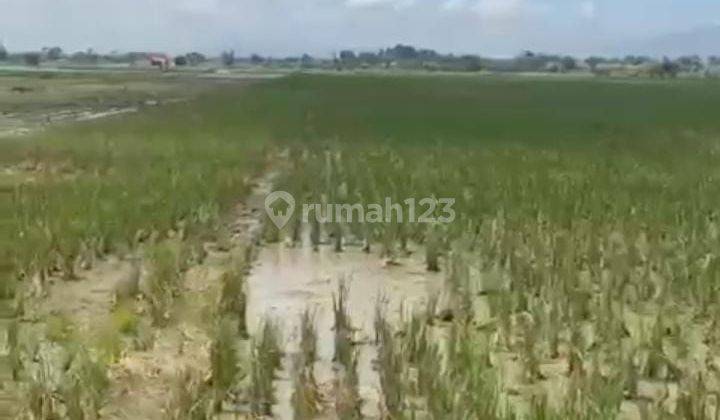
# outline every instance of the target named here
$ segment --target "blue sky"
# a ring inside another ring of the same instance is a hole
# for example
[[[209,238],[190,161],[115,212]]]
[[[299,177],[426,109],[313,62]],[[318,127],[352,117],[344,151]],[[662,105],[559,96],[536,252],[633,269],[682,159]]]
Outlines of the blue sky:
[[[258,53],[277,55],[308,53],[327,56],[344,47],[371,49],[402,42],[452,52],[502,56],[513,55],[524,49],[585,55],[593,53],[623,53],[659,36],[688,32],[720,24],[720,1],[716,0],[0,0],[0,37],[10,50],[34,49],[49,45],[59,45],[68,50],[94,48],[101,51],[120,50],[156,50],[174,52],[193,50],[215,52],[232,47],[241,54]]]

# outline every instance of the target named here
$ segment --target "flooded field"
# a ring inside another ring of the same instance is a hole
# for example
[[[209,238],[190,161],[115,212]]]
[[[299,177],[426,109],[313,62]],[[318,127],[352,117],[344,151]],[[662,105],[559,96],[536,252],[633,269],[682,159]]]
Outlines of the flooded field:
[[[293,418],[291,399],[293,390],[291,378],[293,357],[300,352],[302,314],[308,311],[313,314],[318,342],[314,374],[321,388],[331,389],[336,377],[333,361],[335,357],[335,320],[333,305],[344,287],[347,291],[347,312],[353,328],[352,340],[358,351],[358,390],[363,401],[362,413],[367,417],[378,418],[382,392],[376,364],[378,350],[375,338],[375,325],[378,308],[386,311],[389,320],[398,323],[412,314],[413,308],[417,311],[426,307],[430,296],[438,295],[442,289],[442,277],[438,274],[428,273],[421,258],[406,258],[397,266],[387,267],[377,255],[367,254],[357,247],[338,254],[330,247],[323,247],[316,253],[311,247],[287,248],[279,244],[262,249],[252,274],[248,279],[248,323],[251,331],[258,331],[265,319],[277,320],[284,338],[285,364],[278,386],[279,402],[277,418]]]
[[[0,418],[55,419],[209,419],[260,418],[297,419],[716,418],[720,404],[720,341],[717,333],[718,297],[718,122],[710,111],[720,104],[719,85],[689,80],[631,84],[572,78],[438,77],[294,75],[284,78],[225,79],[106,75],[0,76],[5,136],[0,139],[0,342]],[[349,211],[396,203],[413,218],[302,219],[304,204],[346,204]],[[266,196],[282,190],[296,202],[280,229],[267,213]]]
[[[86,121],[137,112],[160,105],[186,100],[202,91],[209,82],[202,82],[196,77],[165,77],[161,74],[147,73],[134,74],[90,73],[41,73],[21,75],[0,75],[0,137],[15,137],[25,135],[53,124]]]

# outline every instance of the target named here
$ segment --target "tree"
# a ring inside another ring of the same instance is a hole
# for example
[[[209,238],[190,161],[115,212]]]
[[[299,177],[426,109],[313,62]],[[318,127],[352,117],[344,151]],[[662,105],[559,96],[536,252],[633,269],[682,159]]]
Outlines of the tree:
[[[351,61],[356,59],[356,56],[354,52],[350,50],[344,50],[340,52],[340,60],[343,61]]]
[[[386,50],[385,55],[392,59],[405,60],[415,59],[418,58],[418,54],[417,50],[413,47],[407,45],[399,44],[394,47]]]
[[[596,69],[599,64],[606,62],[606,59],[599,57],[595,56],[591,56],[585,60],[585,63],[590,67],[591,71],[595,72]]]
[[[72,61],[84,63],[89,64],[96,64],[99,60],[100,56],[91,48],[89,48],[84,52],[80,51],[75,53],[70,57]]]
[[[1,42],[0,44],[0,61],[5,60],[7,59],[8,55],[7,49],[5,47]]]
[[[40,65],[41,59],[41,54],[37,52],[29,52],[24,55],[24,60],[26,65],[30,66],[34,66],[36,67]]]
[[[47,59],[53,61],[62,58],[63,52],[62,48],[55,46],[57,47],[43,48],[44,52]]]
[[[251,63],[255,65],[257,65],[261,64],[265,62],[265,59],[261,56],[257,54],[252,54],[250,58]]]
[[[221,54],[221,59],[224,65],[228,67],[234,65],[235,61],[235,54],[233,49],[227,51],[223,51],[222,56]]]
[[[439,58],[441,56],[437,52],[431,49],[420,49],[417,53],[418,58],[424,60],[435,60]]]
[[[379,63],[380,62],[380,58],[379,57],[376,53],[372,52],[362,52],[357,55],[358,60],[362,62],[370,65],[374,65]]]
[[[300,60],[301,66],[307,68],[307,67],[311,67],[313,65],[314,61],[313,57],[307,54],[303,54]]]
[[[576,69],[577,67],[577,63],[574,57],[568,56],[564,56],[560,61],[561,67],[562,67],[561,71],[571,71]]]
[[[652,58],[646,56],[642,56],[628,55],[622,61],[623,64],[637,66],[653,62]]]
[[[189,63],[188,62],[187,56],[186,56],[181,55],[174,58],[174,62],[176,66],[185,66]]]
[[[674,78],[676,77],[680,70],[680,66],[678,63],[671,60],[666,57],[664,57],[660,68],[662,72],[662,77],[668,76]]]
[[[680,67],[678,63],[670,60],[666,57],[663,60],[662,67],[663,73],[668,76],[672,77],[676,77],[680,70]]]
[[[194,66],[201,63],[206,61],[207,59],[204,55],[198,52],[191,52],[187,54],[186,55],[187,60],[190,65]]]
[[[514,66],[517,71],[535,72],[538,71],[547,71],[553,69],[560,71],[561,64],[560,62],[562,57],[553,55],[547,55],[539,53],[534,53],[530,51],[526,51],[514,60]]]
[[[704,64],[701,58],[697,55],[693,55],[691,56],[684,56],[677,59],[677,63],[682,71],[691,72],[701,72],[704,68]]]
[[[465,55],[460,58],[464,70],[474,72],[483,70],[482,62],[480,57],[475,55]]]

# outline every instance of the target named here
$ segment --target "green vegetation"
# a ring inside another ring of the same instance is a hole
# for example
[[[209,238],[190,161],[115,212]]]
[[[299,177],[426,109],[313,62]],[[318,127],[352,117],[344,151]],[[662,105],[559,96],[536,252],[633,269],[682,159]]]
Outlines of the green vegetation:
[[[208,85],[191,106],[185,103],[146,109],[135,115],[57,127],[22,138],[0,139],[0,280],[4,297],[12,297],[18,284],[18,308],[21,313],[29,296],[46,296],[55,283],[82,281],[88,270],[110,256],[130,258],[131,271],[115,285],[115,307],[107,307],[108,320],[95,320],[89,335],[79,334],[67,314],[87,303],[67,302],[69,309],[39,320],[46,328],[38,329],[24,322],[14,329],[11,356],[13,375],[28,392],[21,405],[38,419],[69,415],[73,418],[95,418],[103,404],[106,385],[97,382],[101,375],[107,382],[107,368],[119,362],[130,344],[135,351],[151,351],[156,336],[134,307],[140,291],[149,307],[154,326],[167,327],[174,299],[182,291],[182,273],[201,258],[198,244],[213,239],[221,223],[220,217],[250,190],[249,182],[264,167],[264,135],[240,123],[231,127],[227,123],[238,110],[238,85],[217,93]],[[121,102],[122,79],[114,90],[112,82],[88,88],[86,78],[61,77],[30,84],[38,88],[47,83],[49,92],[73,90],[101,91]],[[88,353],[77,372],[71,370],[72,355],[64,361],[55,355],[76,352],[58,348],[84,346]],[[26,94],[51,109],[62,106],[62,97],[35,91]],[[32,98],[15,97],[15,112],[32,112]],[[68,93],[64,98],[75,106],[91,100]],[[185,392],[207,395],[197,384],[189,383]],[[147,268],[146,283],[141,282],[141,267]],[[50,356],[37,356],[38,350],[48,348]],[[173,90],[166,85],[159,85],[158,90]],[[131,86],[127,98],[137,86],[126,80]],[[37,317],[32,308],[24,315]],[[182,97],[196,88],[188,86]]]
[[[245,317],[247,303],[244,288],[244,272],[239,271],[236,267],[224,273],[221,278],[222,288],[221,293],[217,307],[219,314],[237,317],[238,329],[238,334],[243,337],[247,337],[247,325]]]
[[[166,414],[165,418],[169,420],[203,420],[212,418],[211,402],[208,396],[213,394],[207,390],[207,385],[203,380],[201,372],[188,368],[178,373],[170,393],[171,397],[165,410]]]
[[[237,330],[234,320],[230,318],[219,318],[211,350],[211,365],[213,392],[214,392],[213,399],[215,406],[215,411],[219,412],[222,406],[222,402],[226,399],[231,388],[236,382],[241,374],[235,335]]]
[[[347,305],[348,287],[342,279],[338,286],[338,292],[333,296],[334,330],[335,351],[333,360],[336,364],[335,399],[335,408],[337,416],[342,419],[350,419],[363,418],[360,412],[361,402],[358,392],[358,373],[357,369],[358,359],[358,349],[353,346],[353,329],[349,315],[349,309]]]
[[[280,341],[282,339],[277,324],[270,320],[265,320],[252,344],[251,370],[250,379],[250,397],[252,414],[258,416],[265,416],[272,415],[272,406],[276,401],[275,394],[274,381],[276,378],[276,371],[280,368],[283,356]]]
[[[276,139],[326,142],[335,139],[345,146],[373,147],[377,145],[442,146],[449,148],[498,145],[510,150],[517,145],[541,147],[569,146],[585,152],[592,146],[603,146],[621,153],[631,150],[657,151],[678,141],[705,142],[720,128],[720,122],[713,118],[714,110],[720,103],[720,85],[711,81],[690,80],[662,81],[548,79],[540,77],[512,77],[494,76],[480,77],[446,76],[404,77],[382,76],[295,76],[249,87],[247,109],[255,123],[272,128]]]
[[[252,88],[250,111],[283,145],[290,145],[290,168],[278,186],[310,202],[381,203],[386,196],[399,203],[410,197],[455,198],[456,220],[448,225],[389,223],[373,226],[369,240],[396,255],[428,245],[428,267],[446,272],[450,306],[429,314],[430,330],[444,330],[453,338],[441,340],[423,328],[402,327],[414,350],[390,343],[386,332],[380,359],[388,371],[381,374],[387,411],[405,413],[408,401],[425,400],[417,410],[457,418],[498,418],[513,415],[560,419],[583,412],[583,418],[607,418],[635,412],[697,417],[699,410],[714,413],[705,402],[716,392],[714,376],[704,369],[720,348],[714,329],[720,291],[717,286],[718,230],[718,123],[712,113],[720,104],[720,85],[701,81],[627,82],[491,78],[376,78],[299,76]],[[347,227],[356,238],[367,237],[362,225]],[[455,400],[456,395],[478,395],[478,400]]]
[[[262,167],[261,134],[240,124],[227,124],[239,110],[236,94],[226,93],[206,97],[193,106],[178,105],[152,110],[124,119],[117,119],[59,128],[22,142],[0,141],[0,156],[17,158],[6,161],[11,173],[22,180],[3,188],[0,193],[9,198],[0,203],[0,229],[7,233],[0,244],[0,255],[4,255],[3,266],[27,277],[39,271],[45,277],[54,273],[70,279],[75,273],[77,260],[88,256],[126,252],[147,239],[158,241],[180,231],[185,235],[200,235],[213,229],[221,212],[248,191],[247,180]]]
[[[202,259],[202,239],[218,239],[224,252],[232,249],[232,238],[220,227],[221,217],[250,191],[250,180],[263,170],[266,156],[282,161],[274,186],[308,202],[381,203],[387,197],[400,204],[409,198],[455,198],[454,222],[421,224],[396,221],[371,226],[354,223],[308,227],[314,248],[327,243],[340,251],[357,242],[393,261],[413,252],[424,252],[428,270],[445,274],[444,296],[398,325],[391,325],[380,310],[376,324],[383,411],[392,418],[569,418],[605,419],[636,412],[656,417],[699,418],[716,416],[717,375],[720,256],[718,156],[720,85],[700,80],[650,81],[475,77],[362,77],[302,75],[209,93],[190,104],[177,104],[124,118],[55,129],[22,141],[1,141],[0,196],[0,264],[12,286],[17,278],[27,284],[74,280],[100,256],[141,252],[148,266],[148,290],[143,291],[156,326],[166,327],[174,298],[183,291],[181,273]],[[187,402],[186,410],[169,412],[170,418],[202,418],[212,402],[219,411],[223,402],[244,392],[254,415],[269,415],[275,402],[275,376],[284,358],[280,327],[269,321],[261,325],[245,361],[237,348],[245,333],[245,279],[255,251],[251,248],[220,278],[216,328],[211,349],[210,384],[202,383],[196,371],[179,375],[172,398]],[[100,355],[76,358],[79,368],[62,390],[68,411],[83,406],[91,414],[101,407],[107,385],[98,373],[119,357],[121,333],[138,335],[145,324],[120,304]],[[344,418],[359,417],[358,351],[347,305],[347,289],[341,286],[333,302],[337,376],[334,399],[336,414]],[[313,317],[307,313],[301,322],[301,351],[296,362],[293,406],[308,417],[321,409],[313,371],[317,348]],[[29,383],[29,404],[38,417],[54,414],[56,388],[43,384],[45,372],[40,369]],[[73,325],[61,316],[46,319],[48,335],[58,347],[73,339]],[[302,230],[296,219],[285,234],[296,244]],[[440,206],[430,216],[441,216]]]
[[[63,349],[63,365],[60,371],[55,369],[53,357],[50,352],[39,352],[39,364],[36,370],[30,373],[30,377],[26,379],[23,390],[24,406],[23,417],[48,419],[53,418],[67,418],[72,419],[97,418],[106,399],[109,382],[107,374],[107,365],[93,359],[91,355],[83,348],[73,346]]]
[[[291,401],[296,418],[311,418],[319,414],[321,407],[321,399],[314,372],[314,368],[317,357],[317,334],[315,324],[315,313],[306,309],[301,318],[300,331],[300,351],[295,357],[293,369],[293,385],[294,389]]]

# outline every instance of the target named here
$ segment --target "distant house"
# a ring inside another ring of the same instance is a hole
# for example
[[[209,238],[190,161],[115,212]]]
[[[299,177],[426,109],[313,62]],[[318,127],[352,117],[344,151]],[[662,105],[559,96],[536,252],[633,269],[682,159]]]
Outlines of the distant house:
[[[157,67],[162,71],[166,71],[174,67],[174,60],[170,56],[166,54],[156,53],[151,53],[146,56],[148,60],[152,66]]]

